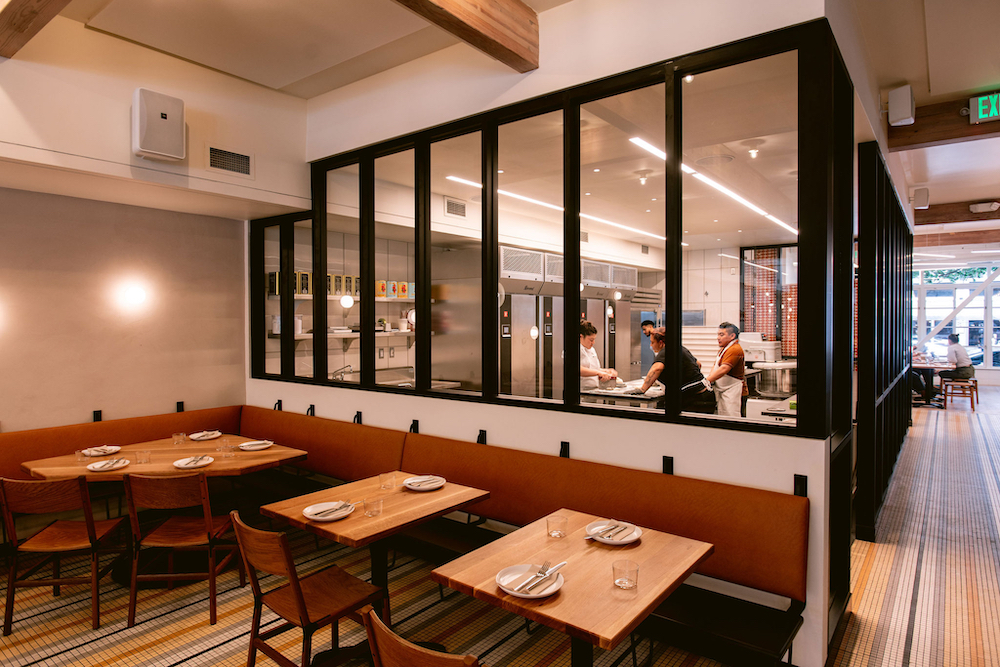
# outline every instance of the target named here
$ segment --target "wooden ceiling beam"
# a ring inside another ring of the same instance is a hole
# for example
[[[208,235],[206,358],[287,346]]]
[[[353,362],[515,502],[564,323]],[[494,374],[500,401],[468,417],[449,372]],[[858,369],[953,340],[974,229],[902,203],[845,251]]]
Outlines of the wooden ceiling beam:
[[[926,209],[916,209],[914,222],[917,226],[922,225],[978,221],[1000,219],[1000,210],[983,213],[972,213],[969,206],[978,203],[988,203],[992,201],[1000,201],[1000,197],[996,200],[972,201],[933,205]]]
[[[399,4],[406,7],[425,19],[517,71],[523,73],[537,69],[539,65],[539,39],[537,14],[520,0],[394,0]]]
[[[978,230],[974,231],[946,233],[915,234],[913,238],[914,248],[929,248],[945,246],[973,245],[1000,242],[1000,230]]]
[[[11,58],[36,34],[67,6],[71,0],[10,0],[7,4],[0,9],[0,57]]]
[[[890,152],[911,150],[987,138],[1000,137],[1000,122],[989,122],[978,124],[970,124],[968,115],[962,115],[961,111],[969,106],[969,97],[925,106],[917,107],[915,113],[915,123],[907,126],[888,126],[888,144]]]

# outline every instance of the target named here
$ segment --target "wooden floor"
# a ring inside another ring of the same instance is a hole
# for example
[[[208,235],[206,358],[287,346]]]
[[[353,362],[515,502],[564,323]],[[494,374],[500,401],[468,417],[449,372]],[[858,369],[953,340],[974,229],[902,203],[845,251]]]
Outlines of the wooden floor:
[[[925,408],[914,409],[913,423],[897,465],[876,530],[876,543],[855,541],[852,554],[852,614],[838,630],[829,666],[1000,666],[1000,433],[1000,388],[980,387],[980,402],[973,413],[966,398],[944,410]]]

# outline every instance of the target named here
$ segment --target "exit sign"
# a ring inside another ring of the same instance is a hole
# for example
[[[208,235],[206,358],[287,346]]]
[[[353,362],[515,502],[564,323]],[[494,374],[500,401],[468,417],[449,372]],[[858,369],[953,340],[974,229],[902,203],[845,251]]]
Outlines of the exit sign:
[[[985,122],[1000,120],[1000,93],[993,93],[970,98],[970,124],[979,124]]]

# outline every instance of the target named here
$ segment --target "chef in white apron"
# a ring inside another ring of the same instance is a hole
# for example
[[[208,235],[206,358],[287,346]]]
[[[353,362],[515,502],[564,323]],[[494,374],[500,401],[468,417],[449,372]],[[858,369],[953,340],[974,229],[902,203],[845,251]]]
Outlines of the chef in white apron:
[[[586,391],[598,389],[599,381],[617,378],[618,374],[614,369],[602,368],[598,357],[593,347],[597,334],[597,330],[591,322],[583,320],[581,324],[580,336],[581,352],[581,391]]]
[[[706,380],[712,383],[717,403],[717,415],[740,417],[744,390],[744,354],[738,340],[739,328],[731,323],[725,322],[719,325],[718,336],[718,343],[720,350],[712,369]]]

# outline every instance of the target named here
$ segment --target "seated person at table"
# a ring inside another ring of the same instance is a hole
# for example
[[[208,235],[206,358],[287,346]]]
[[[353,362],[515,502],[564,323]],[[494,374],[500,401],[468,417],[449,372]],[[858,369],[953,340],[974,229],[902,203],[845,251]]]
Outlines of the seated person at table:
[[[700,371],[700,364],[686,347],[681,346],[681,381],[682,403],[681,407],[683,411],[713,414],[716,409],[716,400],[713,392]],[[656,355],[653,363],[641,387],[625,392],[629,394],[644,394],[658,379],[666,364],[665,341],[665,329],[654,329],[650,334],[651,348]]]
[[[597,334],[597,328],[588,321],[582,320],[580,326],[580,346],[581,382],[580,387],[581,391],[595,390],[599,388],[599,382],[617,378],[619,374],[613,369],[602,368],[596,352],[593,347]]]
[[[975,373],[973,365],[965,347],[959,344],[959,336],[953,333],[948,336],[949,344],[947,356],[948,363],[955,364],[956,368],[953,370],[942,370],[938,373],[940,377],[950,379],[966,379],[974,377]]]

